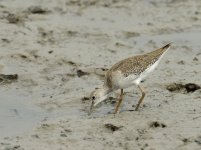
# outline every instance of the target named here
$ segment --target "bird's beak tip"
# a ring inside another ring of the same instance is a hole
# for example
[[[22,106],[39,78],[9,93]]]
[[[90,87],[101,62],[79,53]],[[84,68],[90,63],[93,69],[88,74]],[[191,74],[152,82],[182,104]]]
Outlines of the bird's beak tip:
[[[88,114],[89,115],[91,115],[93,110],[93,105],[92,103]]]

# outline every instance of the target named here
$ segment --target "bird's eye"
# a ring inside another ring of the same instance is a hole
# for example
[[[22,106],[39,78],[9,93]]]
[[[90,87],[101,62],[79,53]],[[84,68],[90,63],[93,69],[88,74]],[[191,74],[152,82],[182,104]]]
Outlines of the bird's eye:
[[[92,100],[95,100],[95,96],[92,96]]]

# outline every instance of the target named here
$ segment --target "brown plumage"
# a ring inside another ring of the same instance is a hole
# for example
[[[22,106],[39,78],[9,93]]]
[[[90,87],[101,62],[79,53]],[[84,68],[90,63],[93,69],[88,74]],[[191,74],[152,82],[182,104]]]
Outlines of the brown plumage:
[[[133,56],[120,61],[114,65],[106,72],[105,79],[105,85],[111,88],[112,88],[113,83],[112,78],[113,77],[112,74],[117,71],[121,71],[122,72],[124,77],[128,77],[130,74],[134,74],[137,76],[141,74],[144,71],[150,66],[154,64],[159,58],[167,49],[169,46],[170,48],[170,44],[167,44],[167,45],[161,48],[150,52],[142,55]]]
[[[105,80],[103,88],[97,92],[102,94],[102,97],[109,93],[118,89],[121,89],[121,94],[119,102],[116,108],[115,113],[117,112],[119,107],[122,100],[123,89],[129,87],[134,84],[138,86],[142,93],[142,97],[140,99],[136,108],[136,110],[137,110],[145,95],[145,93],[143,89],[139,86],[140,82],[152,71],[155,69],[163,55],[168,49],[171,45],[172,44],[168,44],[163,47],[145,54],[130,57],[119,62],[112,66],[107,72],[105,76]],[[97,94],[96,93],[96,92],[92,94],[93,95]]]

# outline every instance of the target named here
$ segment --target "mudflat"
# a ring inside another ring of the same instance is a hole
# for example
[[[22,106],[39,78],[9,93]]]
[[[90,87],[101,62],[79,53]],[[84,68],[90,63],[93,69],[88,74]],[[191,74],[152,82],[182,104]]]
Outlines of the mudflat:
[[[83,0],[46,0],[40,1],[9,0],[0,2],[0,109],[0,150],[33,150],[37,149],[46,150],[52,149],[57,150],[67,149],[88,150],[96,149],[135,150],[141,149],[148,150],[186,150],[190,149],[197,150],[201,148],[201,88],[201,41],[201,1],[181,0],[145,0],[141,1],[135,0]],[[119,90],[109,98],[89,116],[88,113],[90,105],[89,93],[103,84],[104,74],[110,67],[118,61],[128,57],[145,53],[161,47],[172,41],[172,46],[155,71],[149,75],[141,85],[145,88],[147,94],[139,111],[133,111],[141,95],[139,89],[134,86],[125,90],[123,103],[119,114],[114,116],[115,101],[119,98]]]

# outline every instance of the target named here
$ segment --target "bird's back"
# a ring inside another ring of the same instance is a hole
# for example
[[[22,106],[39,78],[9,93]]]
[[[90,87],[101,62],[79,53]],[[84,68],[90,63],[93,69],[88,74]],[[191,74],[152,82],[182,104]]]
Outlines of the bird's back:
[[[136,76],[138,76],[143,72],[157,61],[164,53],[170,46],[170,44],[167,44],[167,45],[161,48],[150,52],[142,55],[138,55],[136,56],[130,57],[119,62],[114,65],[107,71],[106,76],[105,84],[110,87],[112,87],[113,82],[113,74],[116,72],[120,72],[122,73],[124,77],[126,77],[132,74]]]

